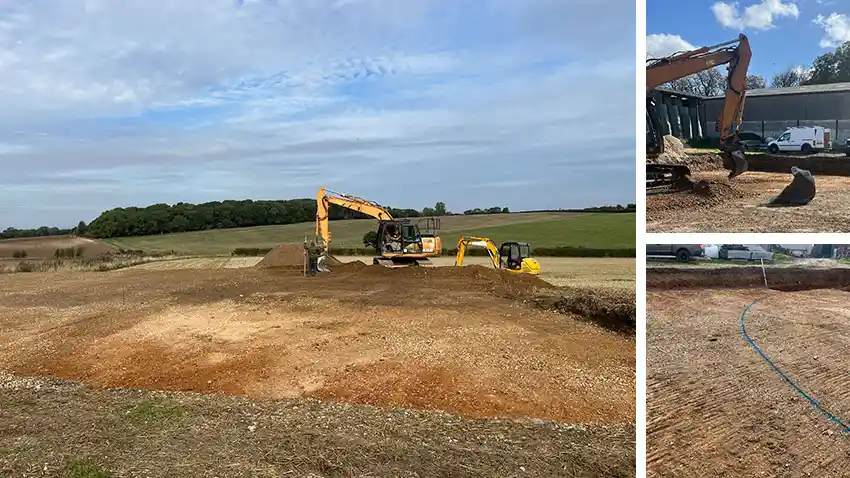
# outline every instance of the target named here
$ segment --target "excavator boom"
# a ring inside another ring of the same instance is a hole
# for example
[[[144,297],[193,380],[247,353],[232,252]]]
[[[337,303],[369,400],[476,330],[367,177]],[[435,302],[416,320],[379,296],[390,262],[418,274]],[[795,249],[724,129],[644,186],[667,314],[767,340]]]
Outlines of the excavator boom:
[[[459,239],[457,251],[455,266],[462,266],[465,255],[469,246],[481,247],[487,250],[490,258],[495,268],[500,268],[499,253],[495,244],[488,238],[468,236],[464,236]]]
[[[343,207],[347,209],[360,212],[381,221],[388,221],[393,220],[392,215],[382,206],[376,202],[367,200],[350,195],[327,190],[323,187],[320,187],[317,193],[316,237],[321,238],[324,250],[327,251],[330,241],[331,234],[328,228],[329,218],[329,205],[332,204]]]
[[[663,84],[728,63],[728,72],[723,109],[718,119],[717,128],[720,134],[720,147],[724,157],[724,167],[730,170],[729,179],[735,177],[746,171],[748,166],[738,136],[742,118],[747,86],[746,77],[752,54],[748,38],[742,33],[737,39],[711,46],[675,54],[667,57],[647,60],[646,81],[647,94]],[[659,174],[668,171],[674,176],[691,173],[683,165],[677,168],[666,165],[648,165],[647,170],[648,188],[652,179],[665,180],[652,182],[656,185],[665,182],[675,182],[676,178]],[[660,134],[656,134],[653,140],[658,144],[648,145],[649,156],[656,156],[663,152],[663,139]],[[657,121],[648,121],[648,126],[657,128]],[[648,108],[648,117],[652,115]]]

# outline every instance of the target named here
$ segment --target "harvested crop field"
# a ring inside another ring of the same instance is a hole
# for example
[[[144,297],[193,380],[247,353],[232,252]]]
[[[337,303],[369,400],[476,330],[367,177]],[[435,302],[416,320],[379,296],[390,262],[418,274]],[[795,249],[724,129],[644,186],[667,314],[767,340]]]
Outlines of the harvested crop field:
[[[850,319],[845,306],[850,297],[850,273],[847,269],[785,268],[768,269],[767,276],[771,289],[764,288],[760,268],[689,270],[647,269],[647,476],[842,476],[850,465],[850,432],[820,413],[779,375],[742,335],[740,315],[748,305],[761,298],[745,315],[746,330],[753,341],[775,365],[824,408],[843,421],[850,420],[850,395],[846,378],[850,360]]]
[[[48,376],[81,381],[91,387],[150,389],[241,396],[256,400],[315,399],[326,402],[443,412],[468,420],[481,418],[536,419],[629,431],[635,416],[634,291],[587,295],[576,289],[562,290],[534,277],[513,276],[480,266],[393,270],[357,263],[337,266],[333,274],[308,278],[285,268],[252,267],[239,269],[129,270],[102,273],[10,274],[0,278],[0,360],[9,373],[26,376]],[[604,472],[612,476],[634,473],[634,437],[625,437],[606,446],[618,453],[630,446],[632,464]],[[615,331],[600,325],[616,314],[632,326]],[[576,299],[556,304],[558,296]],[[591,469],[576,468],[577,475]]]
[[[52,259],[58,249],[66,249],[71,248],[80,249],[82,258],[95,258],[103,255],[116,253],[119,248],[104,242],[81,237],[65,236],[50,236],[46,237],[21,238],[0,240],[0,259],[18,257],[20,252],[25,252],[24,257],[28,259]]]
[[[687,192],[651,195],[646,198],[647,213],[646,220],[647,232],[850,232],[850,218],[843,212],[850,207],[850,177],[815,175],[817,194],[808,205],[793,207],[776,207],[769,204],[792,180],[791,173],[761,172],[759,168],[775,170],[776,166],[767,167],[765,160],[753,155],[746,155],[752,169],[731,181],[727,179],[728,171],[707,166],[702,155],[694,155],[693,162],[698,166],[693,170],[692,179],[696,181],[703,180],[713,184],[711,195],[703,196]],[[825,162],[833,158],[823,158]]]

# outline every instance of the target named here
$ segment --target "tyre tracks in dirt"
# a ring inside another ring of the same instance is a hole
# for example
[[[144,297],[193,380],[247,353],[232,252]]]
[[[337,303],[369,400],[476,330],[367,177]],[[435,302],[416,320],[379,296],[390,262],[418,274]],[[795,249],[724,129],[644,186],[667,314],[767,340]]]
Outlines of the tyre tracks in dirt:
[[[647,310],[647,476],[723,476],[841,476],[850,466],[850,436],[809,404],[754,349],[741,334],[740,315],[745,306],[764,296],[745,316],[747,332],[762,351],[803,390],[810,392],[822,407],[843,418],[850,415],[850,311],[844,309],[850,293],[831,289],[801,290],[793,292],[767,291],[762,288],[745,288],[736,280],[725,279],[731,287],[722,287],[722,282],[705,275],[702,285],[721,285],[716,289],[681,288],[673,291],[658,286],[673,277],[648,277]],[[798,275],[796,283],[783,286],[801,289]]]

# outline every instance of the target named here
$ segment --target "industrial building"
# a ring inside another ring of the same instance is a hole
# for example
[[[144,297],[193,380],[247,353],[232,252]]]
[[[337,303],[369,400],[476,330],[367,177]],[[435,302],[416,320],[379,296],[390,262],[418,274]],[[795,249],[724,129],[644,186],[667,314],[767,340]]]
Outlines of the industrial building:
[[[664,135],[672,135],[685,140],[698,139],[706,137],[704,130],[707,120],[704,103],[705,97],[664,88],[656,88],[651,94],[656,106],[656,111],[659,116]]]
[[[833,146],[844,143],[850,134],[850,82],[781,88],[752,89],[747,92],[743,117],[742,130],[758,134],[764,138],[777,137],[787,128],[793,126],[824,126],[832,131]],[[724,97],[700,98],[705,110],[707,137],[719,137],[714,125],[722,108]]]
[[[793,126],[823,126],[830,129],[833,146],[842,145],[850,135],[850,82],[781,88],[769,88],[748,90],[746,98],[741,130],[758,134],[763,138],[777,137],[787,128]],[[723,106],[724,96],[707,97],[663,88],[658,88],[651,93],[661,118],[664,134],[671,134],[684,140],[720,137],[715,125]]]

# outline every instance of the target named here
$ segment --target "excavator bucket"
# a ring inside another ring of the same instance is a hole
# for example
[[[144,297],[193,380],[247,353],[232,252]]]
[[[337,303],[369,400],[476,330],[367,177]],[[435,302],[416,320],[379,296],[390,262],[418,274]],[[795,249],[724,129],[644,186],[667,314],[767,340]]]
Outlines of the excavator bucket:
[[[316,268],[318,272],[326,273],[331,272],[331,270],[328,265],[328,256],[323,254],[324,255],[320,255],[316,263]]]
[[[795,166],[790,169],[793,176],[792,182],[772,201],[772,205],[777,205],[798,206],[807,204],[815,197],[816,193],[815,181],[813,175],[808,171]]]
[[[724,167],[730,171],[728,178],[731,179],[747,171],[748,167],[744,152],[740,150],[736,150],[728,153],[724,158]]]

